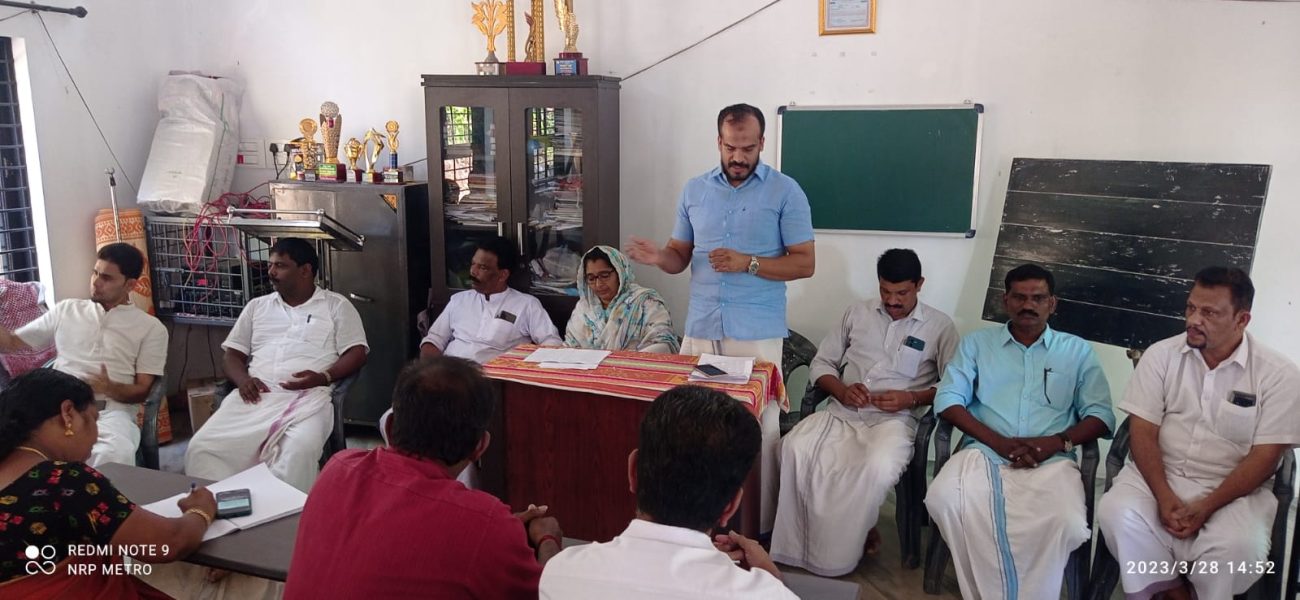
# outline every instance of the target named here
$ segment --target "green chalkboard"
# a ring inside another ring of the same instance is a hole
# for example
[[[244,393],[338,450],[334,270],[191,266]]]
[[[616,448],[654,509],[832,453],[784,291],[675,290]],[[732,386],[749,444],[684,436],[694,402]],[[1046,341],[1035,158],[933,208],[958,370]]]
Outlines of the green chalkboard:
[[[814,229],[833,230],[911,232],[973,236],[982,108],[979,104],[938,107],[782,107],[779,111],[779,170],[798,181],[810,200]]]

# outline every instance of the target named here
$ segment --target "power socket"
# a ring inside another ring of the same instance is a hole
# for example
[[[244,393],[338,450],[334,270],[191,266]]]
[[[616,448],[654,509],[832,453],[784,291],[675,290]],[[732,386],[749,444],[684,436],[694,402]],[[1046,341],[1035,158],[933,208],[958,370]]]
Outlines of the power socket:
[[[263,140],[259,139],[243,139],[239,142],[235,166],[255,168],[272,168],[264,150],[266,147]]]
[[[289,140],[283,140],[276,142],[271,142],[267,148],[270,161],[267,166],[277,171],[283,171],[287,173],[287,164],[289,160],[288,148]]]

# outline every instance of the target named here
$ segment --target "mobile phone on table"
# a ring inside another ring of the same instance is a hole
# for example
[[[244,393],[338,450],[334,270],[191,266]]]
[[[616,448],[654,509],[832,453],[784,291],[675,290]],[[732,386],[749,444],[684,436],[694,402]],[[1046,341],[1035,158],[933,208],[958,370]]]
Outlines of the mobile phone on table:
[[[220,492],[216,494],[217,510],[216,518],[227,518],[243,516],[251,514],[251,496],[248,489],[239,489]]]
[[[697,364],[694,369],[700,372],[706,376],[711,377],[723,376],[727,374],[725,371],[713,365],[705,364]]]

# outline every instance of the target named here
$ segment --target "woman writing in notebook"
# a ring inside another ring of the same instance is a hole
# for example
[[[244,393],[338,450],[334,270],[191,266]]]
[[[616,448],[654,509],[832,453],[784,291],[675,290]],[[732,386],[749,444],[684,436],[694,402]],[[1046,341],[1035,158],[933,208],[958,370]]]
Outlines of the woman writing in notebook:
[[[84,463],[96,441],[98,409],[90,386],[74,377],[51,369],[38,369],[14,380],[0,395],[0,597],[33,599],[56,598],[163,598],[167,597],[125,572],[119,551],[129,547],[134,561],[149,563],[178,561],[198,547],[217,509],[210,491],[200,487],[178,502],[183,514],[177,518],[166,518],[138,507],[120,493],[102,474]]]

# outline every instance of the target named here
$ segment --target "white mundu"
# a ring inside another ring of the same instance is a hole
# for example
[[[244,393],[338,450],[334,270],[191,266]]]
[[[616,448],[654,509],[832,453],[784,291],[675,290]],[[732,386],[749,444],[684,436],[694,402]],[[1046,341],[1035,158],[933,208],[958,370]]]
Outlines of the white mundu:
[[[163,377],[167,358],[168,336],[166,329],[159,320],[129,303],[105,311],[102,305],[90,299],[72,299],[59,302],[48,312],[15,332],[27,345],[39,348],[54,343],[58,354],[53,366],[57,370],[82,378],[100,373],[101,365],[107,368],[109,380],[118,383],[133,384],[138,373]],[[98,400],[106,400],[106,407],[99,415],[97,440],[88,463],[94,467],[110,462],[134,464],[141,433],[135,421],[140,406],[125,404],[97,395]]]
[[[950,549],[963,596],[970,599],[997,598],[1008,600],[1058,598],[1069,554],[1090,538],[1081,475],[1075,461],[1061,456],[1034,468],[1014,468],[1001,459],[991,460],[980,448],[967,448],[954,454],[930,487],[925,503]]]
[[[453,295],[447,306],[433,323],[421,344],[432,344],[444,354],[465,358],[483,364],[517,345],[531,341],[543,345],[563,346],[563,341],[537,297],[507,287],[505,291],[492,294],[490,298],[475,290],[467,290]]]
[[[1300,370],[1288,359],[1246,334],[1235,352],[1211,371],[1198,350],[1188,346],[1184,334],[1153,344],[1143,356],[1129,384],[1120,408],[1159,427],[1159,445],[1166,477],[1175,494],[1185,502],[1204,497],[1222,484],[1255,444],[1300,444]],[[1144,598],[1177,584],[1177,575],[1122,568],[1133,560],[1151,564],[1198,563],[1206,568],[1189,569],[1186,576],[1200,598],[1227,598],[1246,591],[1260,575],[1252,569],[1228,569],[1228,562],[1251,564],[1266,559],[1277,505],[1271,479],[1252,492],[1233,501],[1213,513],[1198,533],[1187,539],[1175,539],[1161,524],[1154,495],[1130,458],[1098,506],[1098,522],[1109,547],[1120,563],[1122,587],[1130,597]],[[1241,393],[1254,395],[1254,406],[1238,406],[1229,399]]]
[[[249,301],[222,347],[249,355],[249,374],[270,388],[257,403],[244,402],[237,388],[222,400],[221,406],[194,436],[186,454],[186,474],[218,481],[235,474],[262,460],[276,476],[306,493],[315,479],[324,444],[333,426],[333,412],[330,408],[330,387],[325,386],[296,391],[283,390],[279,385],[301,371],[322,371],[333,365],[344,352],[358,345],[369,350],[359,314],[349,301],[337,293],[317,288],[310,299],[297,307],[285,304],[277,292]]]
[[[860,409],[848,407],[831,398],[828,409],[808,417],[785,436],[781,443],[781,485],[771,549],[772,559],[825,576],[840,576],[853,570],[860,561],[869,530],[875,526],[881,505],[912,457],[918,417],[927,408],[889,413],[872,406]],[[959,342],[958,332],[948,315],[919,302],[910,315],[894,321],[877,298],[850,305],[838,326],[824,338],[810,367],[809,381],[815,382],[824,375],[838,376],[845,385],[862,383],[873,391],[897,390],[920,391],[935,386]]]

